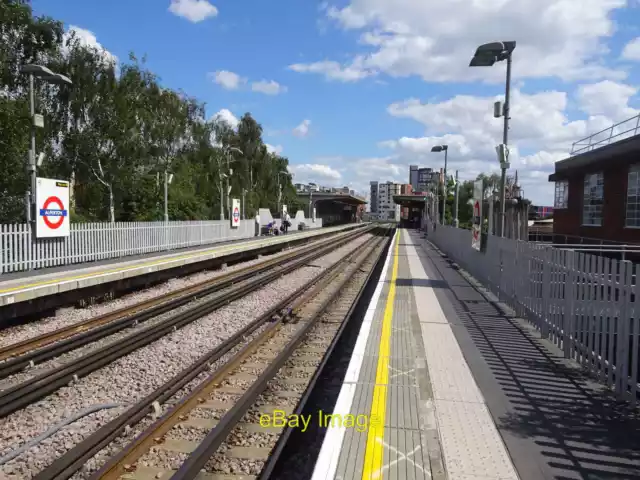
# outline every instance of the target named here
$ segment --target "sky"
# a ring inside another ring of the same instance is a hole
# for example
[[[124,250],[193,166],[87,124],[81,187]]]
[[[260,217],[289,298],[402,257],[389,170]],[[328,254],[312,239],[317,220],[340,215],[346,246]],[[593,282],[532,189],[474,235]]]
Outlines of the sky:
[[[292,0],[32,0],[34,11],[61,20],[87,43],[124,62],[131,52],[147,58],[147,65],[166,87],[181,90],[206,103],[207,116],[220,116],[232,124],[247,111],[264,127],[264,140],[272,150],[288,158],[295,182],[348,187],[366,194],[371,180],[409,183],[409,164],[441,169],[444,165],[443,153],[431,153],[431,146],[448,144],[448,172],[458,171],[461,180],[500,171],[494,146],[502,142],[503,121],[493,117],[493,102],[504,99],[506,66],[504,61],[489,67],[468,67],[477,45],[499,41],[517,41],[513,56],[509,148],[512,175],[516,171],[525,196],[538,205],[553,205],[553,184],[547,181],[555,162],[569,157],[572,143],[640,113],[638,94],[640,75],[640,0],[338,0],[327,2]],[[634,129],[635,120],[624,125]]]

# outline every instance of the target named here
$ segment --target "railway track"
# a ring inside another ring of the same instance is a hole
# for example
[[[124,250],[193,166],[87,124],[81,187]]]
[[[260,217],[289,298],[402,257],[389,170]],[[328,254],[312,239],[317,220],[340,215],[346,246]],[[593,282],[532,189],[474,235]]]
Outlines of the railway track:
[[[200,296],[209,294],[229,286],[297,256],[302,252],[310,251],[328,240],[324,239],[312,243],[298,251],[291,252],[275,258],[231,272],[197,284],[172,291],[159,297],[155,297],[121,309],[101,315],[43,334],[12,344],[0,348],[0,379],[34,364],[48,359],[52,349],[44,348],[55,343],[57,348],[63,345],[62,341],[74,337],[65,344],[73,348],[83,345],[78,342],[81,334],[91,331],[96,335],[103,332],[105,337],[135,322],[140,322],[176,308]],[[354,235],[354,230],[333,238],[338,238],[342,235]]]
[[[314,244],[300,251],[228,274],[196,286],[181,290],[182,295],[144,309],[139,304],[129,308],[134,313],[91,330],[76,335],[38,350],[0,364],[0,379],[5,371],[15,371],[17,362],[22,362],[23,368],[26,358],[49,359],[117,332],[127,327],[149,319],[184,305],[198,297],[211,297],[156,324],[145,327],[122,339],[91,351],[67,363],[33,377],[19,384],[0,391],[0,419],[74,381],[184,326],[213,311],[258,289],[292,271],[371,230],[364,228],[338,236],[331,242],[323,241],[321,245]]]
[[[323,273],[320,278],[301,288],[277,308],[258,321],[267,327],[225,363],[157,420],[122,451],[112,458],[91,479],[146,478],[170,478],[183,480],[195,479],[203,470],[250,480],[260,473],[279,440],[282,428],[265,426],[265,415],[286,414],[301,410],[300,403],[308,386],[313,383],[318,366],[324,362],[323,355],[329,353],[335,339],[342,329],[354,303],[363,289],[388,240],[386,236],[374,237],[363,246]],[[95,439],[89,438],[35,478],[38,480],[67,478],[78,465],[72,462],[79,455],[85,459],[89,451],[96,452]],[[121,425],[140,421],[131,410],[117,419]],[[174,379],[165,388],[171,388]]]

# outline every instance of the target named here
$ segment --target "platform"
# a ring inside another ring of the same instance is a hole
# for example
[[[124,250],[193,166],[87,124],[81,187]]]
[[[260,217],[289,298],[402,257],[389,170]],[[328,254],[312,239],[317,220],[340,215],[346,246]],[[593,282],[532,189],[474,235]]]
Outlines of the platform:
[[[291,233],[286,235],[270,237],[259,237],[249,240],[244,240],[213,245],[208,247],[139,256],[135,258],[127,257],[119,260],[87,264],[79,264],[0,276],[0,308],[72,291],[130,279],[137,277],[172,272],[182,267],[192,266],[216,259],[263,252],[278,246],[307,241],[317,237],[357,227],[353,224]]]
[[[519,320],[507,316],[416,230],[398,230],[355,346],[333,415],[364,415],[371,420],[367,431],[336,426],[327,429],[312,480],[435,479],[464,480],[613,479],[640,478],[640,417],[636,411],[625,410],[608,394],[563,360],[562,353]]]

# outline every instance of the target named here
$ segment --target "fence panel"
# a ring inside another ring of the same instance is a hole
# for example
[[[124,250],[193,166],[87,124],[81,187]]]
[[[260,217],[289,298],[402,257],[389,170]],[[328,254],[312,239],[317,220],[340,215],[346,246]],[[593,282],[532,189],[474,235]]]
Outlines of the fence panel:
[[[24,224],[0,225],[0,274],[48,267],[96,261],[184,248],[202,246],[227,241],[249,238],[255,235],[254,220],[241,220],[238,228],[232,229],[226,220],[205,221],[141,222],[91,223],[72,224],[69,237],[33,240],[30,225]]]
[[[499,299],[514,309],[516,314],[528,320],[546,337],[563,351],[565,357],[576,361],[601,381],[613,388],[620,397],[633,403],[637,403],[640,378],[640,308],[636,280],[640,274],[640,266],[631,262],[492,236],[488,238],[485,252],[478,252],[471,247],[471,231],[439,225],[436,230],[430,232],[429,239],[441,250],[495,294]]]

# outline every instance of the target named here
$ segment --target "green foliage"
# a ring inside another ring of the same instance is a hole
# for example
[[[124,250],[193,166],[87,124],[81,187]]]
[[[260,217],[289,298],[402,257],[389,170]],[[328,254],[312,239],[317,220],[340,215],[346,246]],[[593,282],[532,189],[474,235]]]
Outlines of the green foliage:
[[[35,18],[27,0],[0,0],[0,110],[0,223],[23,222],[23,201],[28,182],[25,166],[29,146],[30,130],[27,76],[20,73],[20,65],[37,62],[71,78],[74,86],[55,86],[36,80],[36,111],[45,116],[45,128],[37,130],[36,149],[47,155],[38,175],[70,180],[72,184],[71,217],[73,221],[150,221],[164,219],[164,174],[174,174],[168,190],[169,218],[177,220],[219,219],[221,191],[227,190],[222,175],[230,173],[231,198],[239,198],[246,192],[246,214],[251,217],[259,207],[267,207],[275,211],[278,204],[278,184],[282,189],[281,201],[293,212],[299,207],[291,177],[288,172],[288,158],[269,153],[262,139],[262,126],[247,112],[235,130],[222,122],[205,119],[204,105],[182,93],[163,88],[156,75],[146,69],[144,59],[139,60],[132,54],[127,63],[113,66],[103,53],[83,46],[72,36],[63,43],[63,25],[51,18]]]

